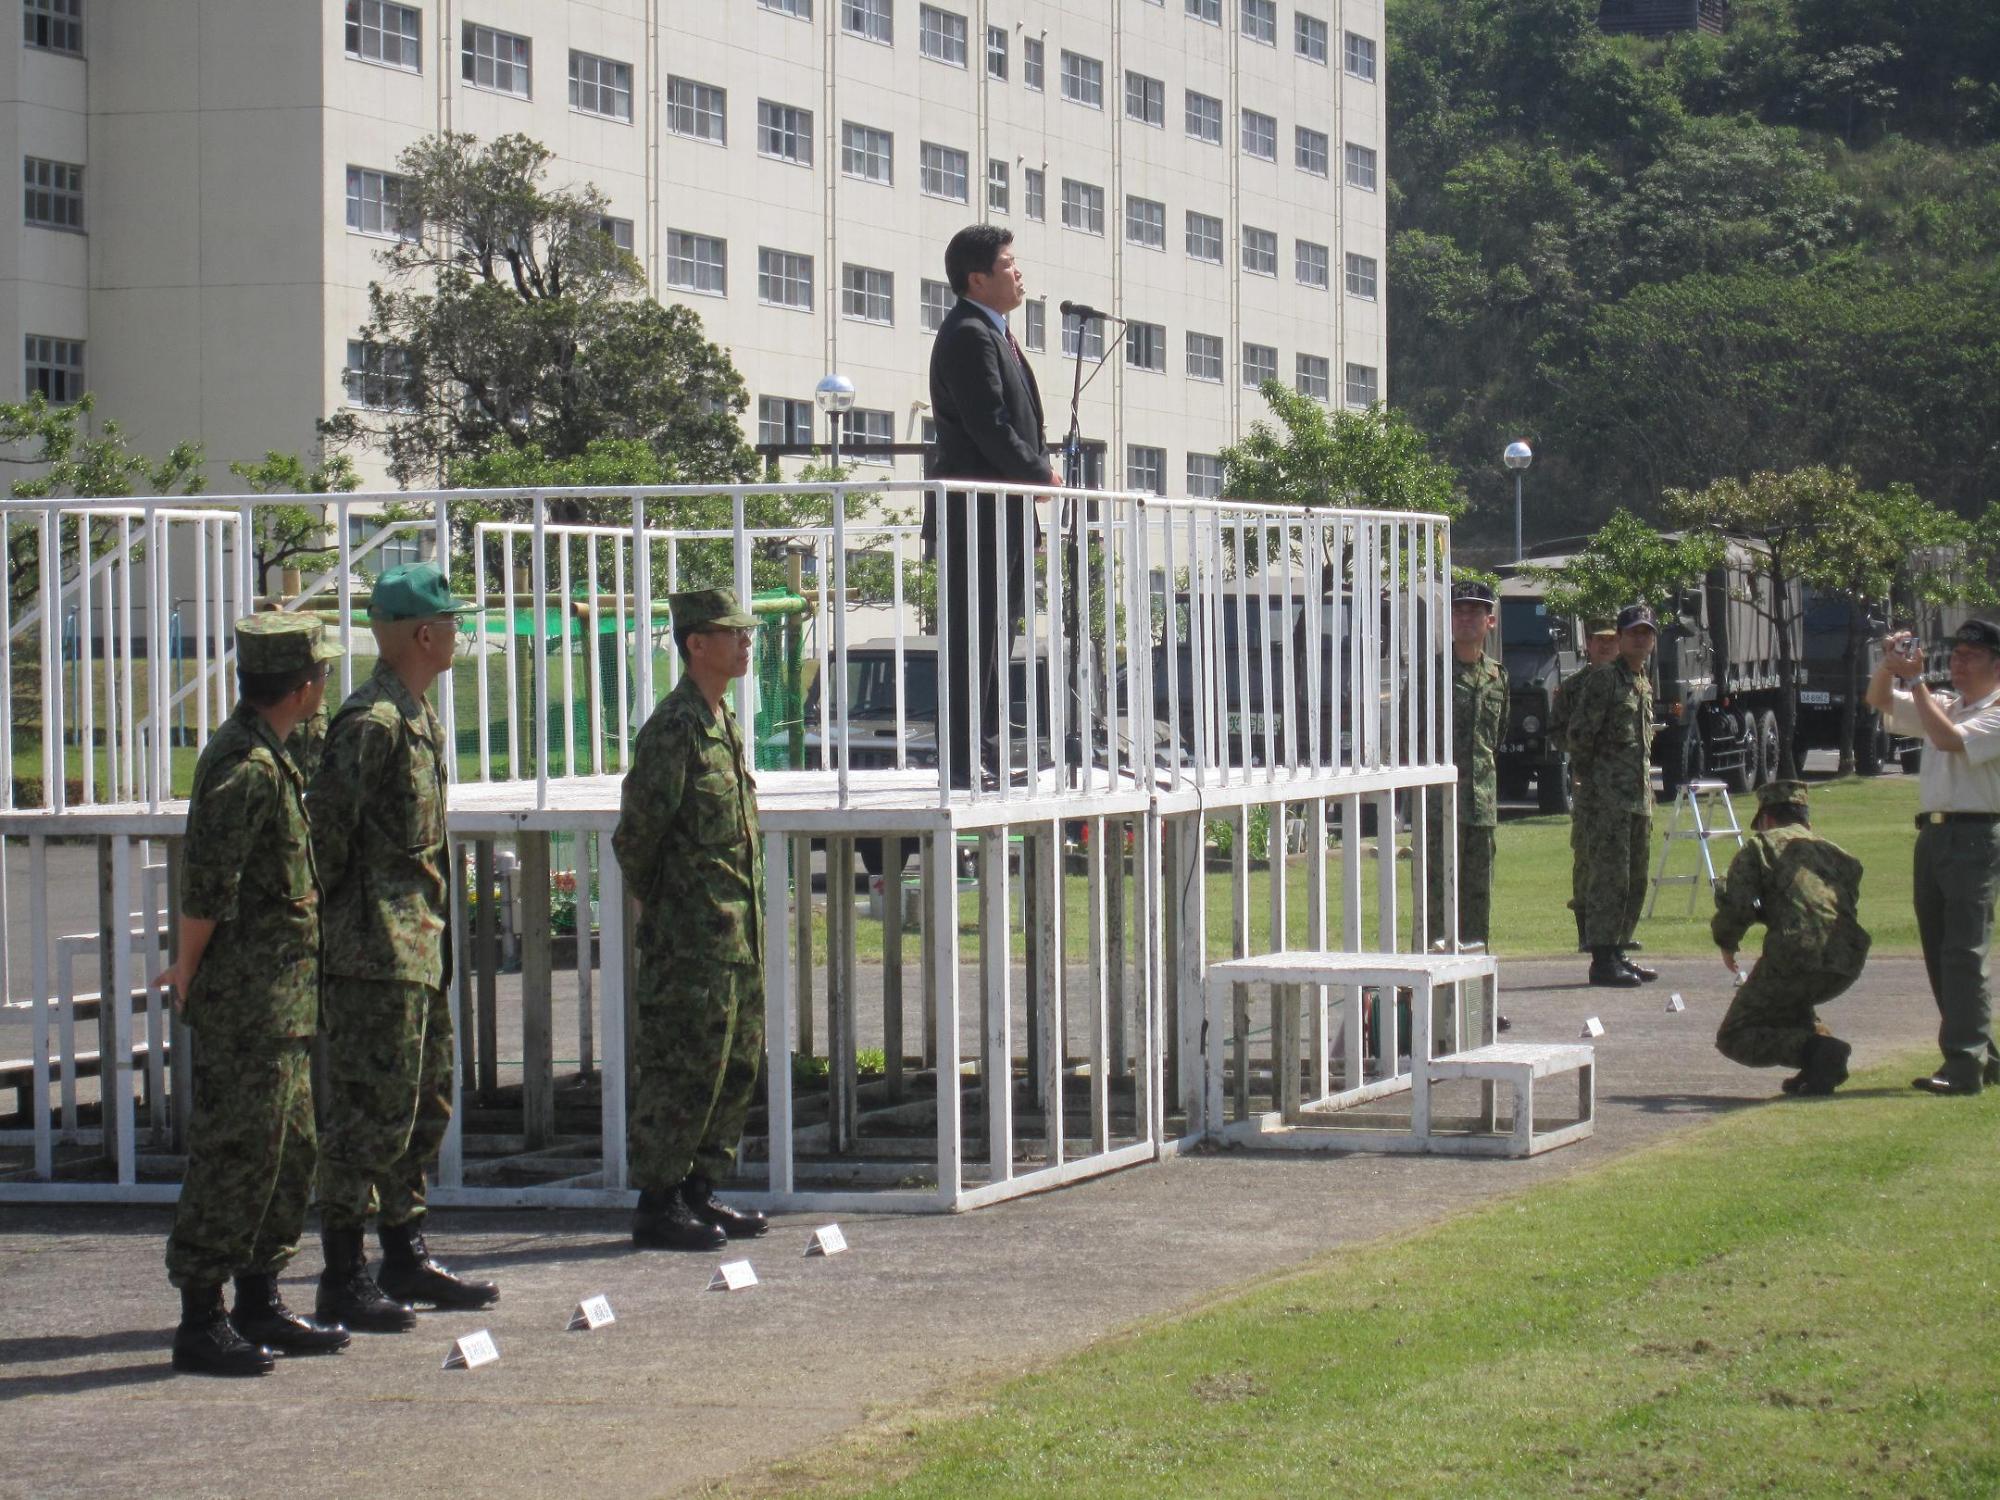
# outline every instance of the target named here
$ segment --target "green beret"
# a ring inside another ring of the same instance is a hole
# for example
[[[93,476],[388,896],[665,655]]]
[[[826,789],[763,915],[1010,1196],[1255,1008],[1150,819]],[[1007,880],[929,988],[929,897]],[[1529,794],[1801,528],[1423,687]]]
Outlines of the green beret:
[[[474,610],[475,605],[455,598],[441,572],[432,563],[402,564],[385,570],[374,581],[368,610],[370,621],[377,622],[430,619]]]
[[[344,655],[344,647],[327,639],[322,622],[316,617],[280,612],[257,614],[235,622],[238,671],[257,676],[278,676],[293,673]]]
[[[1774,780],[1757,787],[1756,794],[1760,810],[1786,806],[1806,807],[1808,800],[1808,789],[1804,782],[1797,780]]]
[[[676,633],[691,633],[714,628],[743,628],[756,626],[756,617],[741,608],[732,590],[711,589],[673,593],[668,600],[673,627]]]

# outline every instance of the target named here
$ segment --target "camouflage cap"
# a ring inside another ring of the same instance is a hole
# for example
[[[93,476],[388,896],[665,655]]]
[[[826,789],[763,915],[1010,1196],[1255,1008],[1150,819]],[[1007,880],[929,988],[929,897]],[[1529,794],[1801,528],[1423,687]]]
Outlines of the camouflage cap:
[[[344,647],[327,639],[322,621],[314,617],[288,613],[261,613],[237,621],[235,629],[239,671],[256,676],[279,676],[301,671],[319,662],[335,659],[345,654]]]
[[[1494,590],[1487,584],[1477,580],[1465,580],[1455,584],[1452,594],[1453,605],[1460,603],[1479,603],[1491,610],[1495,604]]]
[[[1584,623],[1585,635],[1590,636],[1613,636],[1617,634],[1618,628],[1616,621],[1610,617],[1589,617]]]
[[[370,619],[376,622],[429,619],[466,612],[477,608],[474,604],[456,599],[440,571],[430,563],[402,564],[385,570],[374,581],[368,611]]]
[[[741,608],[733,592],[727,588],[689,591],[671,594],[668,599],[674,631],[689,634],[708,629],[754,627],[757,622],[754,615]]]
[[[1759,811],[1784,806],[1794,806],[1805,807],[1808,802],[1808,788],[1802,780],[1774,780],[1763,784],[1756,789]]]

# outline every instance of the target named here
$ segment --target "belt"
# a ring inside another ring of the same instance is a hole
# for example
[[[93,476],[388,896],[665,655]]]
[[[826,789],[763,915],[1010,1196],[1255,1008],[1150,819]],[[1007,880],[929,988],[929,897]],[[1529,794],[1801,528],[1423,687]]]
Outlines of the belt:
[[[1980,812],[1929,812],[1917,814],[1914,824],[1920,829],[1926,826],[1959,823],[1992,825],[2000,822],[2000,813]]]

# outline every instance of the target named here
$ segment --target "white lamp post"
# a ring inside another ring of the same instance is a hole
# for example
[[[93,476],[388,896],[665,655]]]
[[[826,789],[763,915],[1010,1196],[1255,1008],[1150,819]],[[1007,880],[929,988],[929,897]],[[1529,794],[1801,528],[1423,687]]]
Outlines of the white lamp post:
[[[855,403],[856,391],[852,381],[837,372],[824,376],[816,387],[815,400],[820,409],[829,415],[832,425],[831,445],[833,467],[839,466],[839,453],[841,418]]]
[[[1523,533],[1522,475],[1532,462],[1533,454],[1529,444],[1524,440],[1515,440],[1508,445],[1503,454],[1504,464],[1515,472],[1516,486],[1515,523],[1515,562],[1521,562],[1524,556]]]

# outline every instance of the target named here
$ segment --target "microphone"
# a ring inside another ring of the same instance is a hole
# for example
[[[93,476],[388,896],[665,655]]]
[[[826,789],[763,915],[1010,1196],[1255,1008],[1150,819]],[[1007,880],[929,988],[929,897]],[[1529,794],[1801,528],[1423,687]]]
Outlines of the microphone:
[[[1074,316],[1084,319],[1110,320],[1110,316],[1084,303],[1065,300],[1059,304],[1059,312],[1065,316]]]

